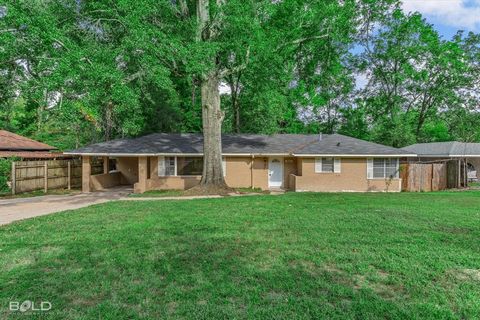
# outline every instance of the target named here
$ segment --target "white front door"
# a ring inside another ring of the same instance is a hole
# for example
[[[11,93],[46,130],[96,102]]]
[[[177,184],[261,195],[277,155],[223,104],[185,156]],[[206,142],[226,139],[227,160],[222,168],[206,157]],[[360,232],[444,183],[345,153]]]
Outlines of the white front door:
[[[269,175],[269,187],[278,188],[282,186],[283,178],[283,159],[281,158],[270,158],[269,161],[268,173]]]

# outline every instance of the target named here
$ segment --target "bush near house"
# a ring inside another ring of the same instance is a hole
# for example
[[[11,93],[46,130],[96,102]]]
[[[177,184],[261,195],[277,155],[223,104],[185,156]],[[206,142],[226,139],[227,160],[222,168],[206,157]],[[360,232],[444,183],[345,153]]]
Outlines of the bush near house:
[[[0,158],[0,194],[7,193],[11,191],[9,184],[10,179],[12,162],[16,160],[12,158]]]

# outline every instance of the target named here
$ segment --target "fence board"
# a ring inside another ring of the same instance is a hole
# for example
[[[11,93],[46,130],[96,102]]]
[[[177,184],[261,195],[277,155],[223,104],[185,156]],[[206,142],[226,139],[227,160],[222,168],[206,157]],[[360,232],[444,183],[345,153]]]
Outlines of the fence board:
[[[12,187],[12,192],[19,193],[45,189],[56,189],[72,187],[80,187],[82,178],[82,166],[80,158],[71,160],[59,160],[37,161],[16,161],[12,167],[12,184],[15,183]],[[96,159],[92,161],[91,170],[92,175],[103,173],[103,159]],[[45,163],[47,166],[47,181],[45,184]],[[69,174],[70,169],[70,185],[68,180]]]

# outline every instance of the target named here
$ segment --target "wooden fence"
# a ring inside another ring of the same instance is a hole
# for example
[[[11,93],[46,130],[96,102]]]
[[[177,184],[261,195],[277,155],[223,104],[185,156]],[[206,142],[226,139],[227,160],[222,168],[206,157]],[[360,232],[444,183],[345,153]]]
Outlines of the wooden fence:
[[[448,161],[429,163],[412,163],[402,164],[400,173],[402,180],[402,191],[419,192],[423,192],[444,190],[450,188],[460,188],[466,186],[466,176],[464,170],[464,166],[462,160],[448,160]]]
[[[37,161],[17,161],[12,163],[11,182],[11,189],[13,194],[38,190],[42,190],[46,193],[49,189],[74,188],[81,186],[82,172],[82,166],[80,158],[71,160],[59,160]],[[99,174],[103,172],[103,163],[101,159],[92,160],[92,174]]]

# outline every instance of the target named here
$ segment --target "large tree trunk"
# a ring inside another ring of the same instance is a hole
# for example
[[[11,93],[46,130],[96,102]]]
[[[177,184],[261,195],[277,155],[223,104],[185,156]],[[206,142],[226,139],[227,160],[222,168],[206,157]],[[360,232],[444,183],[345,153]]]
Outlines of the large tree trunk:
[[[221,127],[224,116],[224,114],[220,107],[219,79],[216,73],[213,72],[208,75],[207,79],[203,80],[201,86],[202,114],[203,127],[204,145],[204,151],[203,174],[200,186],[209,186],[217,188],[227,188],[224,178],[222,166],[222,154],[221,131]]]
[[[204,144],[203,172],[200,184],[196,187],[190,189],[192,194],[197,193],[227,193],[231,191],[226,184],[223,173],[222,160],[221,127],[224,115],[220,107],[221,102],[219,90],[220,76],[216,64],[216,58],[212,57],[213,66],[211,71],[206,74],[201,76],[201,87],[202,117]],[[197,0],[197,28],[196,41],[201,42],[210,41],[214,36],[214,32],[208,28],[210,22],[210,10],[209,8],[210,0]]]

